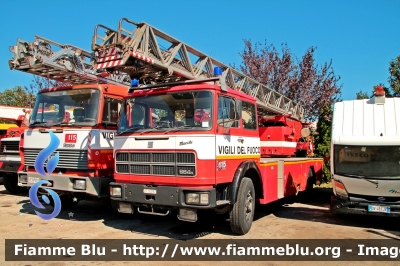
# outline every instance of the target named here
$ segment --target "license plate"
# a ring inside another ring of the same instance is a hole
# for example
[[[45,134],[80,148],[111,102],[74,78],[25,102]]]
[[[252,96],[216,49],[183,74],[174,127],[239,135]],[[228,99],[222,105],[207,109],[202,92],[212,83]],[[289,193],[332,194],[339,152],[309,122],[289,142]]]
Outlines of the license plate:
[[[36,183],[40,181],[40,178],[38,178],[28,177],[28,183]]]
[[[153,195],[157,194],[157,191],[154,189],[143,189],[143,193],[148,194],[153,194]]]
[[[368,211],[371,212],[375,212],[390,213],[390,207],[383,206],[369,205],[368,207]]]

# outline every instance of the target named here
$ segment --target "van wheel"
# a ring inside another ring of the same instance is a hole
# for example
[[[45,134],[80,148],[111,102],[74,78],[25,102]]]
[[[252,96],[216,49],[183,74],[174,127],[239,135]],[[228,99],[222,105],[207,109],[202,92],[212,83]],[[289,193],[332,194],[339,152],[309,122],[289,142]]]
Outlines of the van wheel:
[[[234,233],[242,235],[246,234],[250,229],[252,225],[254,215],[255,207],[255,192],[253,184],[250,178],[244,177],[241,182],[239,188],[237,198],[235,203],[230,211],[230,223],[231,229]]]
[[[18,186],[18,174],[16,173],[4,173],[3,180],[4,187],[5,187],[8,192],[15,195],[16,194],[22,193],[24,190],[24,188]]]

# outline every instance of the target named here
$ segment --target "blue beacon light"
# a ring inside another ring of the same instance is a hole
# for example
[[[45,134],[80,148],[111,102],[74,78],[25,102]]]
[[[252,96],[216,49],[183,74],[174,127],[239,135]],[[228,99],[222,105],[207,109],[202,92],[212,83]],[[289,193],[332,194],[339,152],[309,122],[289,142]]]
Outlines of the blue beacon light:
[[[219,67],[215,67],[214,70],[214,76],[221,76],[222,74],[222,69]]]
[[[131,82],[131,87],[138,87],[139,83],[137,79],[133,79]]]

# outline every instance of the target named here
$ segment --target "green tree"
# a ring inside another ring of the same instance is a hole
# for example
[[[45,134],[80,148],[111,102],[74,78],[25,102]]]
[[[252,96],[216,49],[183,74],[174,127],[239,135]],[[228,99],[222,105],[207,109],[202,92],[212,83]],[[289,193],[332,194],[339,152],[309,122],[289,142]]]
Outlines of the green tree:
[[[35,102],[35,94],[30,93],[24,88],[20,86],[17,86],[11,89],[6,89],[5,91],[1,92],[0,93],[0,105],[23,107],[32,108]],[[0,119],[0,124],[8,123],[12,122],[8,120],[4,120]]]
[[[17,86],[11,89],[7,89],[0,93],[0,105],[15,106],[20,107],[33,108],[35,104],[36,99],[36,95],[39,90],[46,88],[50,88],[59,86],[68,85],[67,83],[63,83],[55,81],[42,77],[34,75],[31,84],[27,87]],[[6,120],[0,120],[0,123],[10,123],[10,121]]]
[[[400,96],[400,56],[397,56],[397,57],[391,60],[389,64],[390,64],[389,70],[390,76],[388,80],[393,93],[393,96]]]
[[[15,106],[32,108],[35,100],[35,94],[29,92],[24,88],[20,86],[17,86],[11,89],[7,89],[2,92],[0,92],[0,105]]]
[[[332,115],[333,111],[331,105],[327,105],[321,109],[318,119],[317,128],[318,134],[314,136],[314,144],[315,146],[314,157],[325,158],[330,155],[331,133]],[[326,163],[323,172],[323,181],[327,182],[331,180],[331,171],[330,173],[329,163]]]
[[[364,92],[360,90],[360,91],[356,93],[356,97],[357,101],[359,99],[368,99],[370,98],[367,92]]]

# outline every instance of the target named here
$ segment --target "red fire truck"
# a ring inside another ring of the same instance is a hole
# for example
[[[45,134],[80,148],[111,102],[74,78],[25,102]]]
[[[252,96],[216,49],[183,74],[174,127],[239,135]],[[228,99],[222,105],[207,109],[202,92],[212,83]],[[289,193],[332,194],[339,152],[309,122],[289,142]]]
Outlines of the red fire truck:
[[[111,74],[106,71],[98,71],[92,66],[91,53],[77,47],[70,45],[61,44],[36,35],[33,42],[28,42],[18,39],[16,45],[11,47],[13,58],[9,62],[10,68],[55,80],[68,85],[40,90],[36,98],[36,102],[32,112],[29,128],[23,134],[20,145],[21,158],[24,166],[19,173],[18,180],[19,185],[28,188],[40,180],[46,180],[51,183],[50,187],[60,195],[63,208],[75,206],[81,199],[97,200],[109,198],[109,183],[112,179],[114,163],[112,158],[114,135],[117,128],[118,113],[121,107],[122,99],[129,87],[129,77],[125,73],[117,74]],[[39,152],[50,146],[51,140],[50,131],[56,136],[56,149],[51,152],[45,162],[36,162]],[[58,163],[52,174],[45,170],[47,160],[57,153],[59,157]],[[40,173],[36,167],[40,167],[45,174]]]
[[[25,190],[18,186],[18,179],[17,172],[22,169],[21,159],[19,153],[20,136],[27,127],[31,110],[28,108],[9,106],[0,105],[0,119],[16,122],[13,126],[8,126],[1,139],[0,150],[0,177],[2,177],[4,186],[9,193],[13,194],[17,194]]]
[[[176,209],[179,220],[197,221],[197,211],[203,209],[213,209],[219,212],[229,212],[231,229],[238,234],[246,234],[251,228],[256,202],[266,204],[310,188],[322,175],[323,159],[309,157],[313,145],[309,125],[303,121],[303,109],[291,100],[174,38],[145,23],[138,23],[122,18],[116,31],[98,24],[93,40],[107,40],[99,44],[93,43],[98,68],[129,73],[132,80],[131,87],[122,104],[120,121],[114,142],[115,182],[110,182],[110,193],[114,210],[120,213],[140,213],[156,215],[168,215],[171,210]],[[160,117],[159,121],[151,120],[154,113]],[[104,28],[105,37],[99,35],[100,28]]]

